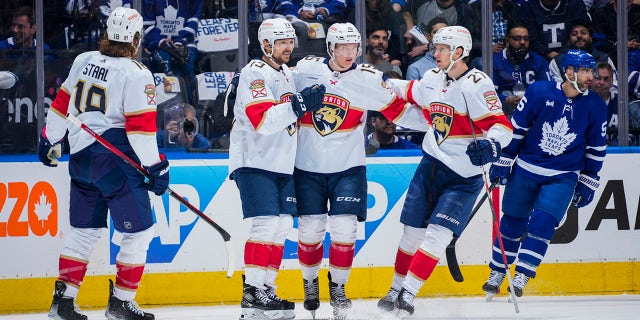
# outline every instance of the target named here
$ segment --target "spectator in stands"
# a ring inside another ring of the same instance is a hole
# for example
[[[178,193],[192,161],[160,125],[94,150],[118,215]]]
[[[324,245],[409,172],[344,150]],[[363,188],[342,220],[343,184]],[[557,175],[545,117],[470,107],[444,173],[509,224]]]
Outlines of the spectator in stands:
[[[505,46],[505,38],[508,27],[510,23],[513,23],[512,18],[512,7],[514,6],[510,0],[492,0],[492,36],[491,40],[493,54],[503,50]],[[471,55],[475,57],[469,65],[480,70],[482,69],[482,44],[479,40],[473,43]],[[477,24],[479,28],[483,28],[483,25],[481,17],[481,11],[482,1],[471,0],[469,3],[474,12],[475,19],[481,23]]]
[[[407,66],[402,66],[404,42],[403,34],[404,32],[404,20],[400,11],[395,10],[401,1],[403,7],[405,3],[404,0],[365,0],[366,20],[366,27],[378,24],[384,24],[389,32],[389,45],[387,52],[390,56],[390,62],[399,66],[404,69]],[[349,21],[355,24],[355,10],[350,10]]]
[[[613,87],[613,70],[607,62],[599,61],[596,66],[597,74],[592,83],[591,84],[591,89],[601,97],[605,102],[607,106],[607,143],[610,145],[617,145],[618,143],[617,135],[618,121],[618,100],[615,92],[612,92],[611,88]]]
[[[369,111],[370,124],[372,125],[373,131],[367,137],[365,144],[366,150],[373,149],[420,149],[420,146],[404,138],[398,136],[396,133],[397,125],[389,120],[381,113],[376,111]]]
[[[389,33],[385,26],[381,24],[378,24],[367,27],[366,53],[365,58],[367,62],[372,65],[377,69],[383,72],[390,71],[394,71],[402,75],[402,72],[399,66],[390,62],[390,56],[387,51],[389,44]]]
[[[185,80],[186,92],[190,102],[193,98],[195,76],[194,67],[197,56],[196,39],[196,34],[204,0],[143,0],[142,7],[142,12],[145,27],[144,48],[152,52],[157,52],[167,65],[167,73],[181,77]]]
[[[548,65],[546,59],[534,52],[529,50],[530,46],[529,34],[527,28],[521,24],[515,23],[510,25],[505,39],[506,47],[493,55],[493,80],[505,114],[510,117],[524,94],[525,89],[534,82],[540,80],[550,80]]]
[[[593,35],[594,45],[597,49],[606,53],[611,57],[615,59],[616,55],[617,31],[617,21],[618,17],[616,0],[612,0],[604,6],[594,9],[591,14],[593,22]],[[627,46],[629,50],[640,49],[640,39],[636,36],[640,34],[640,0],[628,0],[627,4],[628,8],[628,39]]]
[[[549,62],[549,69],[552,79],[558,82],[564,82],[564,72],[560,70],[561,60],[568,49],[579,49],[589,53],[598,61],[604,61],[610,64],[614,73],[613,80],[614,87],[617,87],[617,72],[614,63],[607,54],[594,48],[591,35],[589,28],[590,25],[589,21],[583,20],[577,20],[569,24],[569,36],[565,45],[558,55],[557,55]]]
[[[423,57],[409,65],[407,69],[406,80],[417,80],[421,79],[425,72],[430,69],[437,67],[437,63],[433,54],[434,47],[431,42],[435,33],[441,28],[448,26],[447,20],[443,16],[438,16],[431,19],[426,25],[423,31],[424,35],[429,42],[429,50],[425,53]]]
[[[36,31],[36,25],[33,16],[33,9],[30,7],[24,6],[16,9],[13,14],[12,18],[11,33],[12,36],[0,42],[0,49],[5,49],[28,50],[34,55],[30,57],[35,57],[35,53],[33,49],[36,47],[36,41],[35,37]],[[49,46],[45,42],[43,46],[46,52],[50,50]]]
[[[515,19],[525,25],[529,31],[531,50],[543,56],[549,61],[557,55],[568,38],[568,22],[579,20],[588,21],[589,19],[585,5],[582,0],[536,0],[522,2],[520,6],[515,10]]]
[[[415,40],[409,31],[416,25],[423,29],[421,24],[425,25],[433,18],[437,16],[441,16],[447,19],[448,25],[458,25],[463,26],[472,32],[473,41],[480,41],[480,38],[478,24],[472,9],[465,0],[408,0],[403,14],[407,30],[405,37],[407,44],[412,49],[407,53],[408,65],[421,57],[428,50],[428,46],[425,44],[414,46]]]
[[[199,132],[199,127],[195,108],[187,103],[181,103],[165,111],[165,116],[164,129],[158,131],[156,136],[158,147],[166,149],[174,148],[187,149],[202,149],[204,150],[212,148],[210,141]]]
[[[330,25],[337,22],[346,22],[346,5],[344,0],[276,0],[276,13],[282,14],[289,20],[293,22],[297,19],[308,21],[320,21]]]

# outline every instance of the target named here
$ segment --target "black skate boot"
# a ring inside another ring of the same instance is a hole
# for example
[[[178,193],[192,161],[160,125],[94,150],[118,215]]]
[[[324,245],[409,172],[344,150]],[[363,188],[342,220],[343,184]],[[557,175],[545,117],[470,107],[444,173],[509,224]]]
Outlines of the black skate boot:
[[[415,296],[404,288],[402,288],[398,294],[395,307],[399,309],[400,313],[400,318],[403,318],[408,315],[412,315],[415,309],[413,303]]]
[[[67,288],[66,284],[62,281],[56,279],[54,294],[52,304],[49,311],[48,318],[56,320],[88,320],[87,316],[79,313],[80,311],[73,298],[63,296]]]
[[[105,315],[108,320],[151,320],[155,319],[153,314],[142,311],[138,305],[134,300],[126,301],[121,300],[114,296],[114,286],[113,281],[109,278],[109,298],[107,308],[105,312]]]
[[[513,281],[514,292],[517,297],[521,297],[523,294],[523,290],[530,278],[530,277],[524,274],[525,273],[516,272]],[[510,291],[510,287],[508,290]]]
[[[265,290],[243,283],[243,295],[241,303],[241,307],[242,311],[240,320],[277,320],[284,319],[284,314],[282,302],[271,299],[268,295]]]
[[[295,318],[295,303],[281,298],[277,296],[276,291],[276,289],[267,285],[266,288],[267,286],[266,292],[269,298],[273,300],[282,304],[282,309],[284,313],[284,320],[290,320]]]
[[[394,288],[390,288],[390,289],[386,296],[380,299],[377,304],[378,308],[388,312],[393,312],[395,305],[399,292],[399,291]]]
[[[492,301],[494,295],[498,293],[499,289],[505,278],[506,274],[498,271],[492,270],[490,274],[488,279],[482,287],[483,290],[486,294],[486,302]]]
[[[347,314],[349,310],[353,306],[351,300],[346,297],[344,284],[338,284],[333,282],[330,273],[328,273],[329,282],[330,304],[333,308],[333,320],[343,320],[347,318]]]
[[[313,320],[315,317],[315,313],[318,308],[320,304],[319,297],[319,286],[318,279],[317,277],[311,281],[303,279],[304,289],[304,305],[303,303],[305,309],[311,312]]]

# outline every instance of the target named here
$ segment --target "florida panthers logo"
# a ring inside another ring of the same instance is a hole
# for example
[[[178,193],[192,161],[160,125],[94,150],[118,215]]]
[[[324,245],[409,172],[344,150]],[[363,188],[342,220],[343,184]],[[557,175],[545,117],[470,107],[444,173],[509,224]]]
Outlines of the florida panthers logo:
[[[430,108],[430,116],[433,128],[435,132],[436,141],[439,146],[446,138],[447,138],[451,131],[451,127],[453,122],[453,116],[454,110],[452,106],[447,105],[439,103],[434,103],[429,106]]]
[[[335,132],[341,125],[346,117],[349,105],[349,102],[343,98],[335,95],[325,94],[323,101],[323,107],[313,114],[312,121],[315,128],[320,135],[325,136]]]

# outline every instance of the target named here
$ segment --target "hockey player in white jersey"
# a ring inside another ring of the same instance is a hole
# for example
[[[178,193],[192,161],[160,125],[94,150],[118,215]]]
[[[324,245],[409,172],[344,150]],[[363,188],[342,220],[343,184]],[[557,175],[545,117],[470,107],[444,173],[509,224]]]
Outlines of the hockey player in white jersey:
[[[604,102],[596,93],[589,90],[596,64],[594,58],[585,51],[573,49],[564,54],[561,64],[566,78],[564,82],[540,81],[528,87],[511,120],[514,127],[514,139],[504,149],[501,159],[492,165],[490,172],[491,179],[506,185],[502,203],[503,215],[500,222],[500,231],[509,266],[517,259],[513,284],[516,296],[521,296],[528,281],[536,276],[536,269],[540,265],[557,226],[563,219],[570,204],[578,208],[584,207],[592,201],[599,184],[598,173],[602,167],[606,151],[607,108]],[[505,277],[505,268],[498,244],[494,241],[492,258],[489,264],[491,270],[489,278],[482,289],[490,295],[497,293]]]
[[[313,84],[297,93],[291,72],[285,63],[289,61],[295,42],[295,30],[286,19],[266,19],[259,28],[258,36],[263,52],[262,58],[250,61],[242,70],[238,82],[234,109],[235,121],[230,134],[229,165],[230,178],[234,180],[240,192],[243,215],[251,224],[244,250],[245,276],[241,305],[242,311],[241,319],[294,319],[294,302],[282,300],[276,295],[275,281],[282,260],[285,239],[293,224],[293,217],[296,213],[296,197],[292,178],[297,145],[297,121],[308,111],[313,112],[320,108],[325,87]]]
[[[378,305],[382,310],[392,311],[397,308],[402,313],[414,314],[413,299],[434,269],[453,237],[461,235],[467,225],[472,207],[483,186],[483,166],[499,159],[501,147],[509,143],[512,137],[512,127],[503,112],[492,81],[485,73],[468,67],[467,58],[472,45],[471,35],[465,27],[449,26],[439,30],[433,38],[437,68],[426,71],[422,79],[410,81],[390,80],[389,83],[397,94],[416,105],[407,107],[402,114],[383,112],[393,122],[406,127],[426,131],[422,146],[425,155],[421,161],[409,186],[400,220],[405,226],[395,259],[395,273],[389,293],[379,301]]]
[[[149,244],[154,236],[153,219],[148,190],[160,195],[166,191],[169,183],[169,163],[158,151],[156,144],[156,97],[153,76],[147,68],[135,60],[139,56],[143,22],[139,13],[134,9],[119,7],[110,14],[99,51],[85,52],[75,59],[68,77],[63,83],[47,115],[46,124],[41,133],[38,158],[47,166],[57,166],[62,140],[68,129],[70,148],[69,172],[71,177],[69,214],[71,228],[65,235],[65,245],[59,257],[59,276],[55,284],[53,301],[49,313],[49,319],[78,320],[87,319],[74,303],[85,275],[91,253],[107,224],[107,213],[109,209],[114,228],[123,235],[116,261],[116,276],[115,287],[110,279],[110,293],[105,315],[108,320],[133,320],[154,319],[154,315],[141,310],[134,300],[144,270]],[[95,141],[93,137],[78,127],[67,125],[67,113],[75,116],[122,152],[145,167],[150,174],[148,181],[130,165],[123,162],[118,156]]]
[[[359,65],[354,63],[362,50],[361,35],[351,23],[336,23],[329,27],[326,39],[328,53],[331,59],[308,57],[298,62],[293,72],[297,88],[318,82],[327,86],[322,108],[314,113],[307,113],[301,120],[294,176],[299,218],[298,255],[302,271],[305,296],[304,307],[314,315],[319,306],[318,274],[323,256],[323,244],[327,222],[331,231],[331,243],[329,251],[329,283],[330,303],[334,308],[334,318],[343,319],[352,303],[345,295],[345,287],[353,261],[357,228],[357,221],[366,221],[367,199],[367,181],[365,171],[365,158],[363,126],[366,120],[366,110],[402,109],[405,103],[388,89],[381,72],[368,65]]]

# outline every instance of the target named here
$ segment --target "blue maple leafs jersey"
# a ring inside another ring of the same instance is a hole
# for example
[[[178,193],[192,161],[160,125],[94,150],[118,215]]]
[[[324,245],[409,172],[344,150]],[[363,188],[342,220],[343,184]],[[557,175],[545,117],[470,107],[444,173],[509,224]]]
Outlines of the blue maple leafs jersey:
[[[536,81],[551,80],[549,73],[549,64],[543,57],[533,52],[529,52],[521,63],[514,66],[509,60],[506,53],[507,48],[501,51],[493,54],[493,79],[498,96],[503,104],[507,96],[513,95],[512,90],[513,86],[519,81],[526,87]]]
[[[504,155],[513,158],[517,155],[516,165],[527,171],[532,178],[539,178],[562,175],[574,175],[577,180],[579,172],[590,172],[596,174],[600,171],[606,152],[606,126],[607,109],[605,103],[596,93],[589,91],[585,94],[570,98],[566,97],[559,82],[537,81],[528,87],[512,118],[512,123],[514,127],[514,135],[512,141],[503,151]]]

